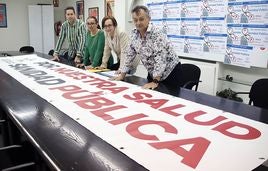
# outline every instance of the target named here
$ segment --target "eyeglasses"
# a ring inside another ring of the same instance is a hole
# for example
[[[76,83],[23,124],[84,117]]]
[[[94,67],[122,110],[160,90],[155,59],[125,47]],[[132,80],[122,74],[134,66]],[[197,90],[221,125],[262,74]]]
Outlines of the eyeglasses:
[[[113,26],[112,24],[107,24],[109,25],[104,25],[104,28],[109,28]]]
[[[93,25],[97,23],[93,23],[88,22],[85,24],[89,25]]]

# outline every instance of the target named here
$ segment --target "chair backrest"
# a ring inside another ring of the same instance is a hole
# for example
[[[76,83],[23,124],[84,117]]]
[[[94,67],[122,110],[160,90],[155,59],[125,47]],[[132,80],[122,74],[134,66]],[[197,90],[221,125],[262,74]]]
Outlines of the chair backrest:
[[[255,81],[252,86],[250,91],[249,96],[250,100],[249,103],[250,105],[253,101],[253,105],[256,106],[268,109],[268,78],[263,78],[265,79],[260,79]]]
[[[192,89],[195,85],[195,91],[197,91],[200,80],[201,71],[199,67],[193,64],[183,64],[181,65],[182,71],[182,81],[184,85],[183,87],[188,89]]]
[[[34,47],[30,46],[24,46],[22,47],[18,50],[22,53],[33,53],[34,51]]]
[[[54,50],[52,48],[48,53],[48,55],[53,56],[54,52]]]

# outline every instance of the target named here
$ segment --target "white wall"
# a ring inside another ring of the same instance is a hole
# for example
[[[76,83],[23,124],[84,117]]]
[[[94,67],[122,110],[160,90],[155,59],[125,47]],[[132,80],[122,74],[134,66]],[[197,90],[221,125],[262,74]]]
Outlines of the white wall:
[[[59,0],[59,7],[54,7],[54,22],[62,21],[61,22],[63,23],[65,20],[65,11],[64,11],[66,7],[71,6],[75,8],[76,11],[76,0]],[[68,46],[66,42],[65,41],[62,47],[63,48],[68,48]],[[58,38],[59,37],[55,35],[57,34],[54,34],[55,38],[55,45],[57,42]]]
[[[118,25],[122,30],[126,30],[126,26],[128,14],[127,7],[127,3],[131,1],[127,0],[129,1],[122,1],[118,0],[120,1],[115,1],[114,13],[114,17],[115,17],[118,23]],[[124,15],[121,14],[126,14]]]
[[[0,3],[4,3],[6,4],[7,12],[7,28],[0,28],[0,51],[17,51],[20,47],[25,45],[29,45],[29,35],[28,14],[28,5],[34,5],[40,3],[47,4],[51,4],[52,0],[1,0]]]
[[[28,13],[28,5],[45,4],[52,4],[52,0],[1,0],[0,3],[5,3],[7,6],[7,20],[8,28],[0,28],[0,51],[17,51],[20,47],[25,45],[29,45],[29,36]],[[54,7],[54,20],[55,22],[59,21],[64,22],[65,20],[64,9],[68,6],[72,6],[76,9],[76,0],[59,0],[59,7]],[[105,14],[105,5],[104,0],[84,0],[84,16],[86,20],[88,13],[88,8],[93,7],[99,7],[99,13],[100,23]],[[55,35],[55,44],[57,41],[58,37]],[[120,15],[123,16],[121,12]],[[121,22],[118,23],[121,24]],[[63,46],[66,47],[66,45]]]
[[[119,24],[118,24],[123,31],[124,29],[127,33],[131,33],[130,32],[134,27],[132,20],[131,11],[132,10],[134,6],[139,5],[144,5],[144,1],[142,0],[131,0],[123,1],[123,2],[119,0],[120,1],[115,1],[115,8],[114,15]],[[122,15],[123,14],[125,15]]]
[[[105,5],[104,0],[85,0],[84,3],[84,18],[87,19],[88,15],[88,8],[97,7],[99,8],[99,23],[101,27],[101,21],[102,19],[105,15]]]
[[[28,13],[28,5],[45,4],[52,4],[52,0],[1,0],[0,3],[5,3],[7,6],[7,20],[8,27],[6,28],[0,28],[0,51],[17,51],[20,47],[25,45],[29,45],[29,36]],[[76,9],[76,0],[60,0],[59,3],[59,7],[54,7],[54,21],[65,21],[64,9],[68,6],[72,6]],[[56,44],[58,38],[55,34],[55,42]]]

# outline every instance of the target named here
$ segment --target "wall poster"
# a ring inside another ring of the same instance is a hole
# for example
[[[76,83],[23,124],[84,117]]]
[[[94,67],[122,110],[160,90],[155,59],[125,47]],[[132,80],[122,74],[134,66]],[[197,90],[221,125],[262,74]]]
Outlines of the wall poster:
[[[6,4],[0,4],[0,28],[6,28],[7,26],[7,17],[6,8]]]

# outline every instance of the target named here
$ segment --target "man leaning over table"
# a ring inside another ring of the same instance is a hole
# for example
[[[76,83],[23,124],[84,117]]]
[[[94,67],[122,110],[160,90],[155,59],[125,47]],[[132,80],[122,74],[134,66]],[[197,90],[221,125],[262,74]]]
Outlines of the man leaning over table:
[[[158,86],[159,82],[179,87],[182,85],[181,80],[181,76],[182,74],[180,61],[166,35],[161,31],[157,29],[154,25],[150,24],[150,16],[148,8],[144,6],[136,6],[132,11],[132,18],[136,28],[132,31],[131,35],[130,44],[126,52],[126,57],[124,66],[122,67],[121,74],[116,77],[111,78],[114,80],[123,80],[126,74],[129,70],[133,62],[137,55],[139,55],[142,62],[148,72],[147,78],[149,82],[142,87],[148,89],[154,89]]]
[[[82,61],[84,47],[85,43],[86,31],[85,23],[83,21],[76,18],[75,11],[73,7],[67,7],[65,10],[65,15],[67,20],[62,24],[60,34],[56,46],[54,50],[53,59],[51,60],[60,61],[59,52],[60,51],[64,41],[67,37],[68,45],[68,60],[73,62],[74,60],[75,64],[80,64]]]

